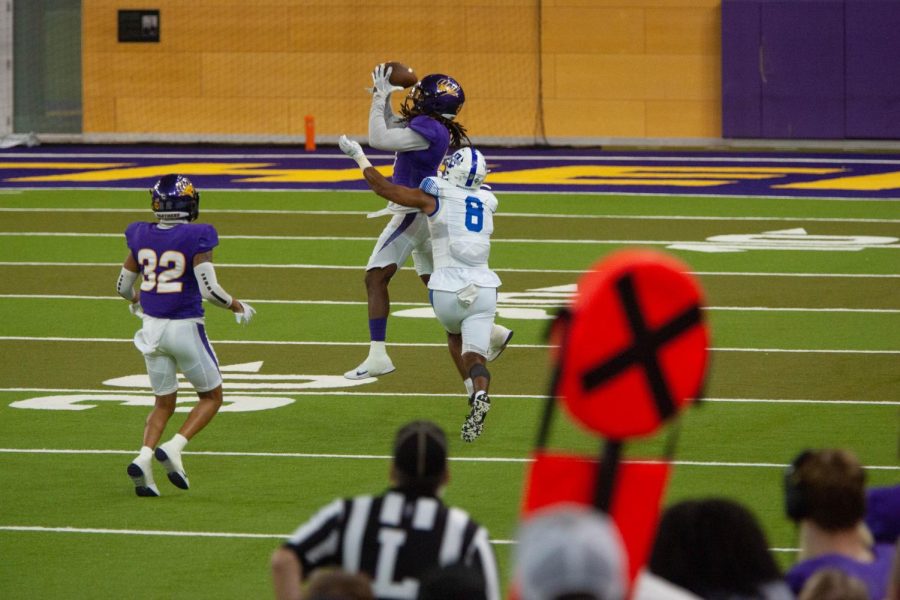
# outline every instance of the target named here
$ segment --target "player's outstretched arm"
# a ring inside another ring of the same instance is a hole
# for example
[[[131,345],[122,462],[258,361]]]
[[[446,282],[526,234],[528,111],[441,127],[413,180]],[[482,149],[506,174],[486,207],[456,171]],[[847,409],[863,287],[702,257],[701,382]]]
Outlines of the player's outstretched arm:
[[[211,303],[222,308],[227,308],[235,314],[236,322],[240,324],[248,324],[256,312],[252,306],[233,297],[224,290],[217,280],[215,269],[212,262],[212,251],[195,255],[193,267],[195,276],[202,296]]]
[[[339,146],[344,153],[355,161],[362,170],[364,176],[371,189],[380,196],[401,205],[418,209],[429,214],[435,211],[436,201],[434,197],[417,188],[412,188],[394,184],[389,181],[372,166],[358,142],[351,140],[344,135],[339,138]]]

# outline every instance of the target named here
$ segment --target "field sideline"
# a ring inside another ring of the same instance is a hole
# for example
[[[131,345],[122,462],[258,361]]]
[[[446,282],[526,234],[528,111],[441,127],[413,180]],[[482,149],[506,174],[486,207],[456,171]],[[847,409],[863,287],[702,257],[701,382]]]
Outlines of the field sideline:
[[[523,478],[550,374],[545,330],[556,309],[569,301],[579,274],[610,252],[623,247],[654,247],[687,262],[704,288],[713,346],[705,401],[682,418],[668,500],[720,494],[745,502],[760,519],[783,565],[792,561],[796,539],[780,505],[783,465],[805,447],[842,446],[858,452],[873,484],[897,483],[900,391],[900,201],[896,190],[831,190],[821,187],[824,178],[888,178],[900,160],[856,156],[834,173],[785,174],[787,168],[835,169],[835,165],[770,160],[795,187],[761,192],[760,179],[748,180],[747,195],[704,193],[711,190],[630,186],[627,194],[614,186],[573,195],[550,189],[527,194],[523,183],[495,184],[500,203],[491,261],[503,280],[497,320],[516,331],[513,346],[491,366],[494,404],[482,438],[467,446],[458,439],[466,402],[419,280],[406,268],[394,280],[387,341],[398,371],[362,385],[339,376],[363,359],[367,338],[363,266],[384,221],[364,218],[384,204],[352,183],[311,190],[261,190],[258,183],[195,177],[202,194],[200,221],[215,224],[222,238],[214,254],[222,285],[260,311],[249,328],[239,328],[225,311],[207,308],[207,328],[225,377],[226,407],[188,447],[185,459],[193,487],[187,492],[175,489],[157,472],[162,498],[137,499],[124,470],[136,448],[152,396],[148,394],[142,359],[130,340],[139,325],[113,290],[126,251],[122,232],[130,221],[152,219],[146,190],[153,178],[117,179],[111,166],[108,181],[64,182],[58,178],[99,169],[78,169],[78,161],[110,162],[107,157],[73,157],[68,169],[21,171],[25,161],[61,161],[30,149],[0,154],[0,347],[5,358],[0,365],[0,595],[4,598],[242,598],[271,596],[267,560],[280,539],[331,498],[385,488],[392,432],[411,418],[430,418],[443,425],[451,439],[451,482],[445,500],[466,509],[488,527],[507,580]],[[599,443],[565,419],[557,418],[551,445],[594,454]],[[629,461],[660,456],[668,432],[627,446]],[[128,158],[129,168],[162,168],[168,158]],[[322,178],[341,166],[323,153]],[[210,163],[209,157],[178,157],[178,164]],[[185,411],[195,400],[187,388],[179,401]],[[498,173],[519,164],[507,159],[498,162]],[[52,177],[54,181],[12,181],[22,177]]]

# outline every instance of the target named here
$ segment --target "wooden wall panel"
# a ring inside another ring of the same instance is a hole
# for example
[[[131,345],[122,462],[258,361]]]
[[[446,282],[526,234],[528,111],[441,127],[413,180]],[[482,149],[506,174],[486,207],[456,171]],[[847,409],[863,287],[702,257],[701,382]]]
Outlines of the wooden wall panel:
[[[593,137],[644,137],[645,125],[644,107],[642,103],[626,101],[592,100],[554,100],[545,102],[545,121],[548,137],[557,138],[561,137],[582,138],[586,137],[585,130],[589,128]]]
[[[124,97],[117,102],[117,126],[120,131],[147,133],[201,133],[231,135],[289,135],[289,103],[288,99],[194,98]]]
[[[721,118],[721,106],[718,102],[671,100],[654,100],[645,103],[646,126],[645,135],[651,138],[663,138],[716,137],[720,136]]]
[[[530,140],[536,133],[539,85],[544,90],[544,127],[547,137],[595,138],[659,136],[715,137],[721,134],[713,116],[720,113],[720,0],[544,0],[538,12],[538,0],[460,0],[452,10],[424,11],[420,2],[397,0],[387,4],[373,0],[191,0],[154,0],[161,13],[161,44],[119,44],[116,40],[116,10],[148,7],[142,0],[83,0],[84,132],[275,136],[304,135],[304,116],[315,115],[318,136],[365,135],[371,68],[383,60],[399,60],[412,65],[420,76],[437,71],[453,75],[463,84],[468,99],[460,118],[473,136]]]
[[[545,13],[543,31],[543,44],[544,52],[551,55],[563,53],[586,54],[634,54],[643,52],[645,40],[644,11],[639,8],[599,8],[560,7],[549,10]]]
[[[652,8],[646,10],[646,51],[651,54],[682,55],[720,55],[720,40],[721,14],[718,6],[714,7],[680,8]]]

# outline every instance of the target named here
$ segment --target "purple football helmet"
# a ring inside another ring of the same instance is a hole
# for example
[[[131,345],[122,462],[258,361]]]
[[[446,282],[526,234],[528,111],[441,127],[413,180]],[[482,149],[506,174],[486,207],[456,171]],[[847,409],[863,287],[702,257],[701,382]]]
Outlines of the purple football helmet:
[[[186,176],[171,174],[162,177],[150,190],[151,196],[151,209],[161,221],[187,219],[192,222],[199,216],[199,195],[192,183]]]
[[[426,76],[414,85],[404,102],[404,107],[410,112],[421,114],[436,114],[448,119],[455,118],[465,101],[465,94],[460,84],[452,77],[442,74],[431,74]]]

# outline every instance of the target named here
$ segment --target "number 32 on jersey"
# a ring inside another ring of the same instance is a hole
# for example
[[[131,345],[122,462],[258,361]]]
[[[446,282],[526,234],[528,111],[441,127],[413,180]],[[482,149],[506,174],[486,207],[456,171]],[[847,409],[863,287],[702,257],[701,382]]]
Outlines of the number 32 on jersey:
[[[141,291],[150,292],[155,288],[157,293],[180,293],[182,289],[182,282],[178,281],[184,273],[186,265],[186,258],[182,252],[171,250],[165,251],[158,257],[154,249],[142,248],[137,255],[137,259],[142,268],[143,280],[140,286]],[[164,267],[163,271],[157,274],[156,271],[157,267]]]

